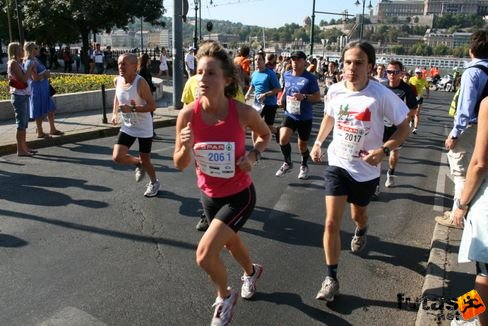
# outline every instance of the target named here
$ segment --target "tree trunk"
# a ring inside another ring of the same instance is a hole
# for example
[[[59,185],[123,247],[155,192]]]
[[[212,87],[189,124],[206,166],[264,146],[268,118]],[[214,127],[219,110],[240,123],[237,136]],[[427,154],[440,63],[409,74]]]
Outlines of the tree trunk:
[[[82,47],[80,55],[81,55],[81,60],[84,66],[84,71],[85,73],[89,73],[89,68],[90,70],[89,63],[89,58],[88,54],[89,44],[89,30],[83,27],[82,27],[80,32],[81,32],[82,43]]]

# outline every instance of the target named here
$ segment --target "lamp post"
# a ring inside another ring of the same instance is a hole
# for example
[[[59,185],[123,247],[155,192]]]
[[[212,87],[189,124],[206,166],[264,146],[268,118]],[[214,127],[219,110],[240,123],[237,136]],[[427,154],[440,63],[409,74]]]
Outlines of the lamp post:
[[[362,14],[360,18],[360,27],[359,40],[361,41],[363,37],[364,20],[365,4],[366,0],[361,0],[362,2]],[[355,5],[358,6],[361,4],[359,0],[356,0]],[[369,2],[368,9],[372,9],[371,0]]]

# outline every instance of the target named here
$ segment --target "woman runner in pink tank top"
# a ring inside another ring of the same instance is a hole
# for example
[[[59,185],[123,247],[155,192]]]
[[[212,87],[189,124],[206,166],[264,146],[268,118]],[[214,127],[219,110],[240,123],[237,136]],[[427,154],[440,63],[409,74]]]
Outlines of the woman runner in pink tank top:
[[[231,321],[235,304],[238,297],[237,292],[228,288],[226,267],[220,257],[220,253],[225,246],[243,269],[241,297],[249,300],[256,292],[256,282],[263,270],[262,265],[252,263],[249,254],[238,233],[254,209],[256,198],[254,187],[249,173],[261,154],[266,148],[271,138],[269,128],[252,107],[232,100],[238,88],[236,68],[223,47],[214,41],[203,42],[197,54],[197,75],[200,98],[186,106],[179,113],[176,129],[176,140],[173,158],[175,166],[182,171],[194,161],[205,214],[211,222],[209,227],[200,240],[196,254],[197,264],[209,275],[217,290],[217,298],[214,304],[215,309],[212,320],[212,325],[227,325]],[[251,129],[258,138],[251,151],[245,152],[246,128]]]

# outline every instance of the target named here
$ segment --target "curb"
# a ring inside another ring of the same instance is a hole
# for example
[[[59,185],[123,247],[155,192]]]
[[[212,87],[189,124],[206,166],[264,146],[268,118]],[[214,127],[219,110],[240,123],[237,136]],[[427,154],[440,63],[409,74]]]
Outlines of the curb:
[[[28,141],[28,144],[34,149],[43,148],[45,147],[62,145],[68,143],[74,142],[114,136],[118,134],[120,127],[115,127],[108,124],[106,125],[100,125],[91,127],[81,131],[66,131],[64,135],[61,136]],[[176,117],[172,118],[166,118],[154,120],[154,128],[161,128],[176,125]],[[0,156],[16,153],[17,149],[16,143],[0,146]]]
[[[421,297],[433,300],[443,298],[445,284],[447,259],[449,242],[449,231],[447,227],[441,226],[436,222],[431,243],[431,248],[427,265]],[[437,320],[437,315],[432,311],[425,310],[421,307],[419,307],[417,314],[415,325],[418,326],[439,325],[442,323]]]

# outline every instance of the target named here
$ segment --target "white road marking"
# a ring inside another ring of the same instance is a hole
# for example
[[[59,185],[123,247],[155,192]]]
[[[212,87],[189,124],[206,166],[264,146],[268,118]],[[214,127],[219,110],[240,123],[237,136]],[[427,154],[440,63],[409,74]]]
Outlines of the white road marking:
[[[74,307],[65,307],[53,315],[50,319],[46,320],[39,324],[39,326],[64,326],[68,325],[73,326],[107,326],[106,324],[100,321],[94,317],[87,313]]]

